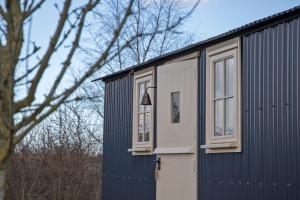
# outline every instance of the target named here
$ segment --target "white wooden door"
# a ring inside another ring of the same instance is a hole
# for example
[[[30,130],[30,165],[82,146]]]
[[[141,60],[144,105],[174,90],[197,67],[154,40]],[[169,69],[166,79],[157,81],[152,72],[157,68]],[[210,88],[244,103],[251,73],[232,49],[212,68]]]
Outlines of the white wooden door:
[[[156,171],[156,184],[157,190],[156,200],[196,200],[197,194],[197,168],[196,164],[197,152],[196,148],[197,142],[197,58],[175,62],[163,65],[157,68],[157,146],[155,152],[160,160],[160,169]]]

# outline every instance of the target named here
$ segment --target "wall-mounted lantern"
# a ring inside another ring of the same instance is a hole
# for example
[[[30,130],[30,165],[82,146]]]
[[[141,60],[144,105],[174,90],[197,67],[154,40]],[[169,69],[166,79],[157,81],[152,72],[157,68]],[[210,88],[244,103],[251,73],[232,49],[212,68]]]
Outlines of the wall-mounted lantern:
[[[151,86],[149,87],[147,87],[143,96],[141,103],[141,105],[152,105],[150,96],[148,92],[146,91],[150,88],[156,88],[158,87]]]

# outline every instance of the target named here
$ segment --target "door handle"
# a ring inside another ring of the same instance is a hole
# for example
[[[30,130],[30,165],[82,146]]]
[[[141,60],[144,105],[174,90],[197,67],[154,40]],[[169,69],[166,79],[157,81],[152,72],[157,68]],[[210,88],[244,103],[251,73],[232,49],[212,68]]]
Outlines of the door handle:
[[[161,169],[161,158],[160,157],[156,157],[158,158],[153,161],[156,163],[156,169],[159,170]]]

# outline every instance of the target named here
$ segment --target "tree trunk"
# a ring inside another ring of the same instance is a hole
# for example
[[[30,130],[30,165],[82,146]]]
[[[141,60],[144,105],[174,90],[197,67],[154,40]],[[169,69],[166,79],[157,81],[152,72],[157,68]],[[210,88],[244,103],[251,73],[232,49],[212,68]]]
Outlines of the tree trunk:
[[[0,76],[1,80],[0,81],[0,97],[1,101],[0,106],[0,116],[1,114],[0,121],[0,200],[4,200],[6,195],[6,169],[9,158],[13,150],[14,145],[13,144],[14,131],[11,127],[15,126],[14,125],[13,120],[13,108],[12,97],[13,91],[9,88],[12,88],[10,84],[7,84],[12,82],[7,81],[7,76],[2,76],[6,74],[2,72]]]
[[[6,185],[6,180],[5,169],[2,165],[0,168],[0,200],[4,200],[5,199]]]
[[[3,125],[0,119],[0,200],[4,200],[6,196],[6,177],[6,169],[9,157],[12,151],[12,138],[10,137],[5,137],[8,135],[8,131]]]
[[[7,162],[14,148],[13,139],[15,135],[14,118],[14,82],[15,68],[18,63],[23,41],[23,20],[24,14],[21,10],[21,5],[20,1],[16,0],[9,0],[5,3],[7,11],[5,14],[7,23],[6,30],[7,34],[5,43],[0,43],[0,66],[1,64],[0,73],[0,200],[4,200],[6,191],[6,168]]]
[[[4,200],[5,198],[5,191],[6,177],[5,175],[7,162],[10,156],[13,151],[13,132],[6,127],[2,122],[2,120],[0,120],[0,200]],[[0,106],[0,112],[4,111],[3,110],[3,106]],[[11,122],[8,123],[12,124]],[[1,112],[0,116],[2,114]],[[1,94],[0,97],[1,99]]]
[[[0,104],[0,116],[1,114],[0,123],[0,200],[4,200],[5,198],[6,186],[6,169],[8,160],[10,156],[13,151],[13,137],[14,135],[13,130],[9,129],[8,126],[13,126],[13,121],[11,109],[13,109],[9,106],[5,106],[5,104],[1,103]],[[3,95],[11,93],[4,90],[0,90],[0,99],[2,99],[2,102],[11,102],[10,99],[11,99],[9,95],[6,97]]]

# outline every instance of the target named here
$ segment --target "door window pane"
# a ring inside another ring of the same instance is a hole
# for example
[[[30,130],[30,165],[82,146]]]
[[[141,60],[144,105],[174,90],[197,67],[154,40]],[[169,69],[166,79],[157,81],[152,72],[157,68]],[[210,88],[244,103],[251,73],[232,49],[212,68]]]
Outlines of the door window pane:
[[[143,141],[144,125],[144,114],[139,114],[138,117],[138,142],[142,142]]]
[[[223,64],[224,66],[223,62],[224,63],[223,61],[219,61],[215,63],[215,77],[214,75],[215,83],[215,98],[218,98],[223,96],[223,92],[224,76],[224,69]]]
[[[225,123],[226,130],[225,131],[225,135],[233,135],[234,133],[234,123],[235,119],[234,112],[235,114],[234,103],[234,98],[230,98],[225,100],[225,105],[226,103],[225,110],[226,114]]]
[[[150,124],[150,113],[146,113],[145,116],[145,128],[144,137],[144,141],[147,142],[149,141]]]
[[[180,121],[180,92],[174,92],[172,93],[171,94],[171,122],[174,123],[179,123]]]
[[[223,134],[223,128],[224,130],[223,124],[224,120],[223,109],[223,100],[218,100],[216,101],[215,102],[215,126],[214,130],[215,128],[214,135],[217,136],[222,136]]]
[[[226,59],[226,76],[225,80],[226,78],[226,84],[225,82],[226,88],[226,96],[234,96],[235,78],[234,61],[233,56],[232,58]]]

